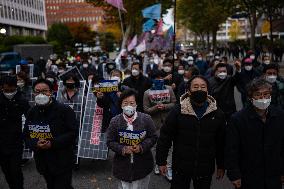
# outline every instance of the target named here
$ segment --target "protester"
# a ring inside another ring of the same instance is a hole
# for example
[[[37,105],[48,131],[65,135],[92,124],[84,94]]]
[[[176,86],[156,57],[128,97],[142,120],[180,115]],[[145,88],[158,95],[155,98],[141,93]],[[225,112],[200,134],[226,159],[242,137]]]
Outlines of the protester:
[[[200,52],[197,56],[197,58],[195,62],[195,66],[197,66],[199,70],[201,75],[205,75],[208,68],[208,65],[206,61],[204,61],[201,53]]]
[[[283,110],[279,109],[272,105],[270,106],[272,86],[268,82],[263,79],[256,79],[249,84],[247,89],[248,96],[250,100],[250,104],[239,112],[234,114],[231,119],[227,128],[226,151],[225,155],[227,174],[232,183],[236,188],[249,189],[281,189],[284,180],[283,169],[283,154],[284,148],[283,144],[284,138],[284,129],[283,125],[284,119],[284,114]]]
[[[48,80],[40,79],[35,82],[33,87],[34,91],[36,106],[30,110],[26,118],[26,122],[24,130],[24,134],[26,145],[34,151],[34,157],[37,169],[40,174],[44,176],[48,189],[67,188],[72,188],[72,177],[73,159],[74,161],[73,153],[74,145],[78,131],[78,123],[74,111],[68,106],[58,103],[52,96],[53,91],[52,90],[53,86]]]
[[[0,94],[0,143],[0,165],[10,189],[23,189],[23,175],[21,167],[23,150],[22,129],[22,116],[27,114],[29,107],[28,101],[22,96],[21,92],[17,91],[17,81],[16,77],[9,76],[5,76],[2,80],[3,89]]]
[[[272,85],[271,104],[275,106],[277,106],[283,109],[284,109],[284,80],[283,78],[279,76],[279,68],[277,64],[268,64],[263,70],[263,76],[267,82],[268,82]]]
[[[227,75],[227,65],[222,63],[217,64],[215,67],[214,73],[214,77],[211,77],[209,81],[210,85],[210,94],[216,99],[218,107],[225,113],[227,120],[235,111],[236,113],[236,106],[234,96],[234,89],[237,85],[238,88],[243,85],[241,82],[240,75],[239,73],[241,69],[241,64],[239,61],[235,61],[236,70],[237,70],[234,76],[232,77]]]
[[[193,66],[188,69],[190,70],[186,70],[184,75],[183,82],[182,81],[178,88],[178,95],[176,96],[178,101],[179,101],[181,96],[185,93],[187,92],[188,88],[187,83],[188,85],[188,82],[192,77],[200,74],[198,68],[194,66]]]
[[[155,124],[156,128],[159,134],[161,126],[164,124],[164,121],[168,113],[174,106],[176,102],[176,98],[171,86],[165,85],[161,75],[164,74],[160,71],[158,71],[153,74],[154,79],[152,88],[148,89],[144,94],[143,107],[144,105],[144,112],[150,114]],[[168,171],[166,175],[167,180],[172,180],[172,173],[170,163],[171,165],[171,158],[169,158],[168,161]],[[155,174],[159,174],[159,170],[157,165],[156,164],[155,170]]]
[[[252,80],[258,77],[260,77],[261,73],[258,72],[256,68],[253,67],[252,63],[252,59],[248,58],[246,58],[243,62],[243,63],[240,75],[240,79],[242,84],[239,87],[240,93],[241,91],[242,98],[242,102],[245,106],[248,102],[246,101],[248,101],[247,97],[246,84],[250,83]]]
[[[113,173],[116,178],[120,180],[119,184],[119,188],[126,189],[148,189],[150,178],[150,174],[153,169],[153,159],[151,149],[156,142],[157,138],[155,126],[153,121],[150,116],[136,111],[137,103],[136,92],[133,90],[125,90],[120,97],[120,105],[123,111],[123,112],[112,119],[107,134],[107,144],[109,148],[115,152],[113,163]]]
[[[147,77],[143,76],[142,71],[142,67],[140,63],[136,62],[134,62],[131,66],[131,76],[123,81],[123,85],[136,90],[138,94],[137,99],[137,110],[141,112],[143,112],[143,100],[144,92],[150,88],[151,86],[151,82]]]
[[[225,117],[222,111],[217,107],[215,99],[208,95],[209,82],[202,76],[194,76],[189,82],[188,88],[189,92],[181,97],[181,102],[175,106],[166,119],[164,124],[161,129],[157,145],[156,158],[156,162],[160,167],[161,174],[165,175],[167,170],[167,158],[169,149],[173,143],[173,162],[172,160],[173,178],[171,185],[171,189],[178,189],[189,188],[191,180],[193,180],[194,189],[209,189],[211,185],[212,175],[215,169],[215,158],[217,165],[217,178],[219,179],[223,178],[224,172],[223,158],[224,148],[224,130],[226,123]]]

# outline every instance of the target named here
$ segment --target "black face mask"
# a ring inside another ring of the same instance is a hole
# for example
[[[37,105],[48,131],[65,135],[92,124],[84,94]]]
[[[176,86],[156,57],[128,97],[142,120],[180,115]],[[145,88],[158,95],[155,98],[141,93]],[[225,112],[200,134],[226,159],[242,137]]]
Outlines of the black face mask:
[[[66,88],[69,89],[74,89],[75,87],[75,83],[66,83]]]
[[[207,92],[205,91],[199,90],[197,91],[191,92],[190,97],[190,99],[194,102],[198,104],[204,103],[206,101],[207,97]]]

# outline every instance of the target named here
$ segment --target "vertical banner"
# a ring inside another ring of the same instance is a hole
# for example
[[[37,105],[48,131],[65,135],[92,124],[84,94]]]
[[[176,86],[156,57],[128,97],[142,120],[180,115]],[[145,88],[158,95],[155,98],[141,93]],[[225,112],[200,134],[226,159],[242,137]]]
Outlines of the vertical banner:
[[[96,97],[93,92],[93,91],[100,90],[108,90],[104,88],[106,87],[96,87],[95,89],[90,81],[88,87],[87,97],[86,101],[82,127],[80,134],[78,148],[78,157],[83,158],[97,159],[106,160],[108,157],[108,150],[106,142],[107,142],[107,137],[106,133],[101,133],[103,114],[104,113],[101,107],[97,106],[97,102]],[[111,88],[111,90],[113,89],[115,88]]]

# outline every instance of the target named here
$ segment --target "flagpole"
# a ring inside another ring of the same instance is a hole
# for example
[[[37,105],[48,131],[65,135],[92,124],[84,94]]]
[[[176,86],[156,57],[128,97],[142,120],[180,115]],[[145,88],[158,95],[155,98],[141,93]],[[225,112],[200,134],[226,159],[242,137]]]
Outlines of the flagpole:
[[[124,38],[125,34],[124,35],[124,30],[123,25],[121,13],[120,9],[118,8],[119,15],[121,27],[121,30],[123,38]]]
[[[176,39],[176,7],[177,5],[176,0],[172,0],[174,1],[174,26],[173,31],[174,29],[173,44],[173,48],[172,46],[173,50],[173,64],[174,62],[175,53]]]

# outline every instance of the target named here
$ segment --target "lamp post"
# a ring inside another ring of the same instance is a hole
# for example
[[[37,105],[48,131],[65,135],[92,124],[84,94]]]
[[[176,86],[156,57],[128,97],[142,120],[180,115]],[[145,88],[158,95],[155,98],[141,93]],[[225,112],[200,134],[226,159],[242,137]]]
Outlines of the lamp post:
[[[174,8],[173,12],[174,10],[174,16],[173,14],[174,18],[174,24],[173,31],[174,29],[173,42],[173,48],[172,46],[173,50],[172,48],[173,52],[173,64],[174,62],[175,52],[176,46],[175,48],[176,44],[176,10],[177,4],[176,0],[173,0]]]

